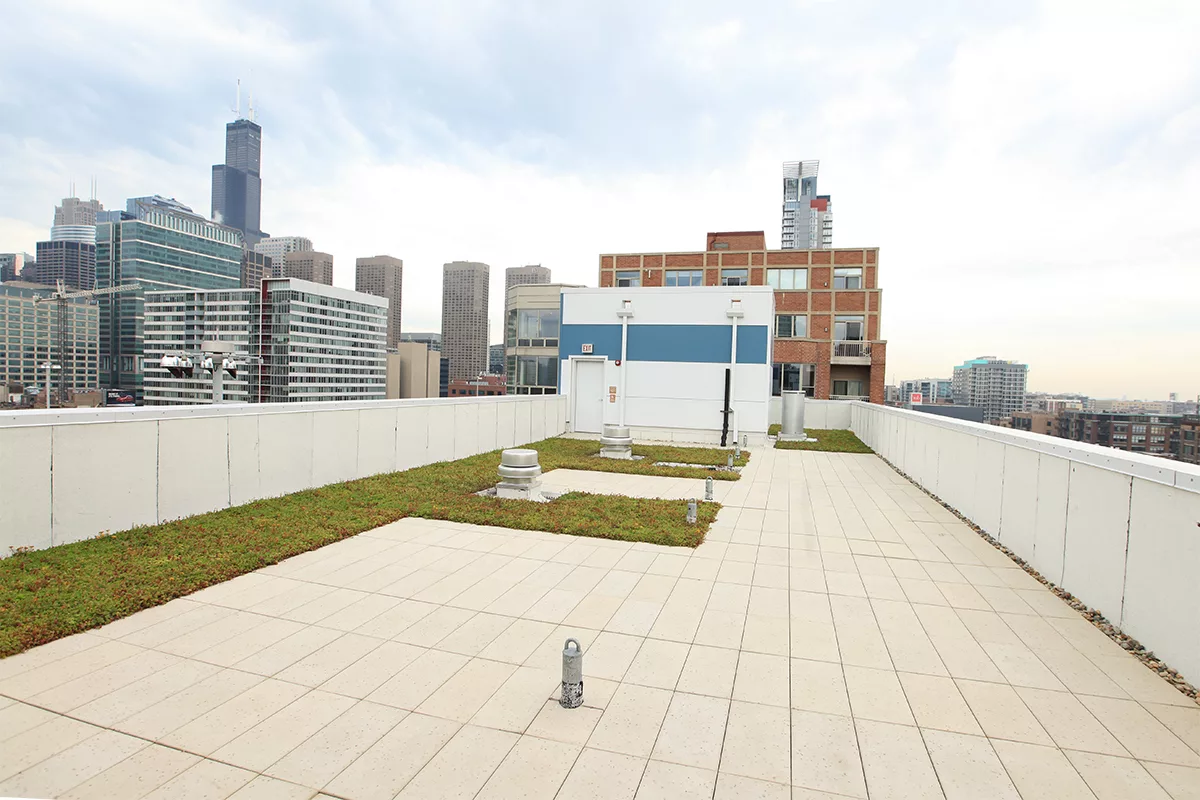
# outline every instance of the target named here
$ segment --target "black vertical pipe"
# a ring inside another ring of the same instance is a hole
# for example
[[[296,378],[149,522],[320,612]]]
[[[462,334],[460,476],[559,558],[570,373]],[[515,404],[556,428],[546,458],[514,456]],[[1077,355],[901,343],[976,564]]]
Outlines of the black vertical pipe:
[[[720,444],[723,448],[727,445],[727,441],[729,426],[729,419],[731,411],[730,403],[731,381],[731,370],[727,367],[725,371],[724,394],[724,406],[722,414],[723,418],[721,440]]]

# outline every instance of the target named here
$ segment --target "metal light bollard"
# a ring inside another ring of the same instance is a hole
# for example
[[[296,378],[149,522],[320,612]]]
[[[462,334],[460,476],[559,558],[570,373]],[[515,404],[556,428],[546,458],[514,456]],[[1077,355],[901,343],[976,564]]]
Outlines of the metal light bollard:
[[[714,489],[713,478],[710,476],[706,478],[705,501],[713,501],[714,497]]]
[[[687,510],[687,517],[686,519],[688,524],[696,524],[698,517],[698,505],[697,500],[689,498]]]
[[[740,459],[741,455],[741,442],[735,442],[734,455],[734,459]]]
[[[562,684],[560,705],[565,708],[577,708],[583,704],[582,647],[575,638],[568,638],[564,645],[562,663]]]
[[[727,468],[732,470],[734,461],[734,457],[731,453],[727,457]]]

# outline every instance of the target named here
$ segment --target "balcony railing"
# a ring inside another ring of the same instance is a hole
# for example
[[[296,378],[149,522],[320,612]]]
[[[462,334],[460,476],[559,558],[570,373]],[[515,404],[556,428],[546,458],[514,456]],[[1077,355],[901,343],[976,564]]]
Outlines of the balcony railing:
[[[869,358],[871,354],[871,346],[870,342],[858,340],[845,340],[833,342],[833,358]]]
[[[869,395],[831,394],[829,398],[831,400],[869,401]]]

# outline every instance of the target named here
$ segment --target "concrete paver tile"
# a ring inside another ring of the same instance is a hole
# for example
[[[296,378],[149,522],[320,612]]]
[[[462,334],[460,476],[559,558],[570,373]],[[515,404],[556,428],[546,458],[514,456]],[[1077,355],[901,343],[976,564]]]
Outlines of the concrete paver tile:
[[[588,741],[588,747],[645,758],[649,756],[653,748],[672,696],[670,691],[622,683],[617,690]]]
[[[320,788],[326,785],[409,715],[406,711],[364,701],[360,701],[273,763],[265,770],[267,774],[300,785]]]
[[[1036,745],[993,738],[990,742],[1024,800],[1095,800],[1095,796],[1088,788],[1084,780],[1062,751],[1056,747]]]
[[[336,795],[359,798],[363,800],[391,800],[429,761],[455,734],[461,726],[451,721],[418,714],[409,714],[323,787]]]
[[[863,798],[867,797],[863,774],[863,763],[868,761],[866,751],[860,758],[859,747],[855,734],[856,722],[847,717],[794,710],[791,723],[791,783],[796,786]],[[884,773],[899,767],[893,762],[893,751],[885,748],[902,739],[908,730],[920,740],[916,728],[901,728],[897,726],[880,726],[877,730],[880,734],[866,740],[863,745],[865,750],[869,741],[872,746],[872,764],[878,765]],[[861,732],[864,726],[881,724],[864,722],[857,723]],[[923,776],[914,773],[911,777],[915,780]]]
[[[475,800],[523,800],[527,798],[552,798],[558,791],[582,749],[580,746],[526,736],[518,741],[478,794]]]
[[[652,760],[647,765],[641,780],[636,796],[640,800],[711,800],[715,789],[716,771]]]
[[[600,750],[585,748],[576,760],[555,800],[631,800],[635,796],[647,763],[646,759]]]
[[[676,693],[673,697],[658,735],[651,757],[657,760],[707,769],[715,772],[719,765],[727,718],[729,702],[722,698]]]
[[[720,766],[720,772],[779,783],[788,784],[791,778],[790,727],[790,710],[780,707],[735,701],[731,702]]]

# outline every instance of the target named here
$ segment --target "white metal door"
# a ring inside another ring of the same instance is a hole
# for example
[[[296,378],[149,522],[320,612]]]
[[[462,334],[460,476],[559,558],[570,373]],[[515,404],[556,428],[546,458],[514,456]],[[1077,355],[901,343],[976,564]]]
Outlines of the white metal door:
[[[601,433],[603,425],[604,382],[604,362],[597,360],[576,360],[572,392],[574,399],[573,430],[576,432]]]

